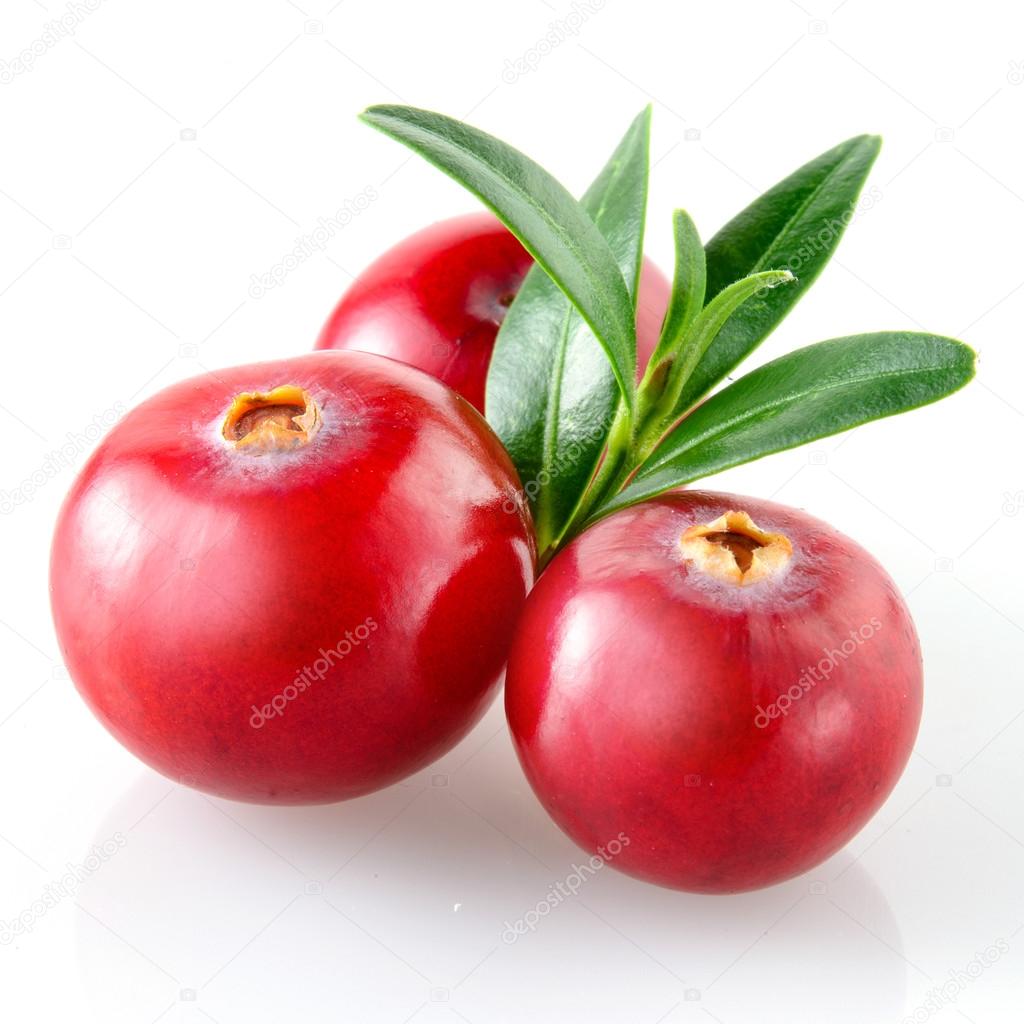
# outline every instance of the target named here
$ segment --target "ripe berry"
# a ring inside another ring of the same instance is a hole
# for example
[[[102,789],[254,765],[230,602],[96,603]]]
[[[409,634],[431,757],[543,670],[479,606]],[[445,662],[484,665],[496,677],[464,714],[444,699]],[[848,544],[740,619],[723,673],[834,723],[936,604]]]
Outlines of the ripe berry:
[[[515,745],[529,780],[552,817],[580,845],[593,853],[622,832],[629,839],[611,864],[637,877],[668,886],[703,893],[734,892],[770,885],[812,868],[846,843],[884,802],[910,755],[921,712],[922,662],[912,620],[891,579],[864,550],[822,522],[774,503],[710,492],[682,491],[620,511],[579,536],[549,566],[528,599],[511,654],[506,683],[506,708]]]
[[[427,371],[467,398],[478,409],[483,410],[486,375],[497,331],[533,260],[513,235],[491,213],[480,213],[443,220],[411,235],[380,256],[351,285],[324,326],[315,346],[319,349],[352,349],[386,355]],[[669,297],[670,283],[652,262],[644,261],[639,291],[637,321],[639,364],[641,371],[654,348]]]
[[[68,668],[85,700],[108,729],[136,755],[164,774],[228,798],[281,803],[327,802],[363,794],[413,773],[452,746],[482,714],[495,694],[519,610],[533,577],[533,543],[528,519],[512,501],[518,478],[500,443],[474,409],[447,388],[419,371],[369,354],[330,352],[218,371],[168,388],[137,407],[111,431],[75,482],[59,518],[52,553],[51,592],[57,631]]]

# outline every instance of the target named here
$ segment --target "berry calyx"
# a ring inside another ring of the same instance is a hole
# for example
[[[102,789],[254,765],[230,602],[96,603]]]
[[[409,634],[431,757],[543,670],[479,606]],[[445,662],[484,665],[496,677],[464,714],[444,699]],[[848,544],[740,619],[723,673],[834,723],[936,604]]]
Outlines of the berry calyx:
[[[779,573],[786,567],[793,555],[792,542],[783,534],[761,530],[746,511],[729,510],[711,522],[689,526],[680,537],[679,545],[685,559],[699,572],[724,582],[743,587],[767,580]]]
[[[291,450],[308,444],[320,429],[322,418],[319,405],[305,390],[294,385],[282,385],[265,392],[243,392],[234,398],[224,418],[221,430],[222,435],[232,448],[254,455],[263,455],[274,451]]]

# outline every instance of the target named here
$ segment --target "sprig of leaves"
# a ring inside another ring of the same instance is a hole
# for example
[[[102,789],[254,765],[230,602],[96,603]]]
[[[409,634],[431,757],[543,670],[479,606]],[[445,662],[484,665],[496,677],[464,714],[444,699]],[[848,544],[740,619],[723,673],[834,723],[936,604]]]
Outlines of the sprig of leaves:
[[[534,512],[542,566],[571,537],[602,516],[719,471],[859,425],[936,401],[965,385],[974,374],[974,353],[960,341],[931,334],[892,331],[841,338],[802,348],[759,368],[707,399],[708,393],[768,336],[824,268],[852,217],[881,140],[858,135],[809,162],[754,201],[702,247],[694,221],[680,209],[674,214],[675,268],[672,295],[654,353],[636,388],[635,300],[642,250],[649,164],[649,109],[636,119],[580,203],[541,167],[502,141],[442,115],[407,107],[383,106],[368,109],[363,119],[410,147],[463,184],[494,210],[537,260],[500,329],[487,383],[487,414],[512,455]]]

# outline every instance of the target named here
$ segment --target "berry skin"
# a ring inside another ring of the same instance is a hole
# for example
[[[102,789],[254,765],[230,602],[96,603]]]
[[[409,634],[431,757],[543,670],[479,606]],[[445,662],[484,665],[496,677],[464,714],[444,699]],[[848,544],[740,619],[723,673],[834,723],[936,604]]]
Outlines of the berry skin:
[[[495,696],[517,616],[533,578],[535,554],[528,515],[508,501],[519,485],[514,469],[496,437],[470,405],[426,373],[362,352],[323,352],[211,373],[170,387],[135,408],[110,432],[77,479],[60,514],[52,550],[51,595],[59,641],[75,685],[98,718],[127,748],[158,771],[210,793],[253,802],[318,803],[358,796],[401,779],[437,758],[468,731]]]
[[[415,233],[385,252],[356,279],[337,305],[319,335],[316,349],[350,349],[372,352],[408,363],[433,375],[467,398],[477,409],[483,410],[487,369],[499,327],[533,260],[517,240],[491,213],[479,213],[443,220]],[[645,259],[641,275],[637,318],[639,367],[641,372],[656,344],[670,292],[670,283],[656,266]]]
[[[697,491],[678,491],[605,518],[571,543],[548,567],[527,601],[510,658],[506,686],[506,709],[514,743],[530,783],[555,822],[584,849],[595,852],[621,833],[629,839],[611,865],[640,879],[698,893],[731,893],[771,885],[811,869],[843,846],[884,802],[909,758],[921,714],[922,666],[914,625],[894,584],[871,555],[821,521],[768,501]]]

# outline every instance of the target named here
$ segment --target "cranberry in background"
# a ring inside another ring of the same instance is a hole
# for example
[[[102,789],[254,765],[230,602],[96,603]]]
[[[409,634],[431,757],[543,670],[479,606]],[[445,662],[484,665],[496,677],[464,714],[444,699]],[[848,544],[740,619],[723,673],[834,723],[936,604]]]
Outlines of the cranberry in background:
[[[499,326],[533,261],[517,239],[491,213],[476,213],[441,221],[411,235],[381,255],[350,286],[324,326],[315,345],[316,349],[349,349],[376,353],[414,365],[445,382],[483,412],[487,370]],[[644,260],[638,297],[638,365],[641,372],[656,344],[670,294],[670,283],[654,264]]]

